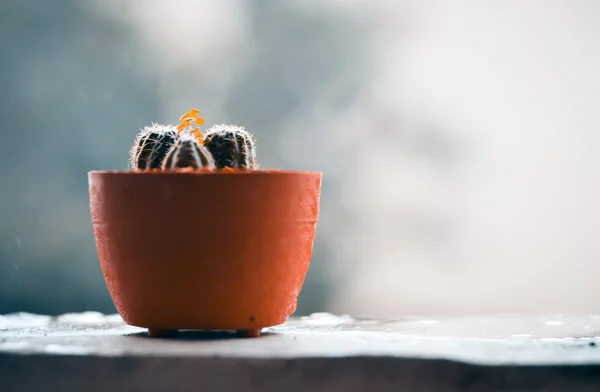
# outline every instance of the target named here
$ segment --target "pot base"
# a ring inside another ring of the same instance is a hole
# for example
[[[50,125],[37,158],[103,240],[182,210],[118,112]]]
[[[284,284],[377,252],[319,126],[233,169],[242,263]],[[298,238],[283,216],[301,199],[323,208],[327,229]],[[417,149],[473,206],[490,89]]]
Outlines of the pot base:
[[[235,333],[240,337],[259,337],[261,334],[261,330],[259,327],[258,329],[244,330],[239,330]]]
[[[168,336],[173,334],[177,332],[177,330],[168,330],[148,328],[148,336],[150,337],[159,338]],[[253,337],[259,337],[261,334],[261,328],[245,330],[237,330],[236,333],[237,336],[246,338]]]
[[[175,330],[170,330],[154,329],[150,328],[149,330],[148,328],[148,336],[151,337],[165,337],[173,333],[174,332],[178,332]]]

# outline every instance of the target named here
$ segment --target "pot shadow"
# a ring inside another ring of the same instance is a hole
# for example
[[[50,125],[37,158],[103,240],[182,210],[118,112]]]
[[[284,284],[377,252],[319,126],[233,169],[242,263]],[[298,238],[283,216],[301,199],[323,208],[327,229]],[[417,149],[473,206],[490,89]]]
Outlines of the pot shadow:
[[[149,336],[147,331],[135,333],[128,335],[132,337],[153,340],[168,340],[191,341],[203,341],[226,340],[236,340],[234,339],[246,340],[261,339],[270,336],[278,335],[278,333],[268,331],[262,332],[260,336],[256,337],[244,337],[237,334],[236,331],[222,331],[200,330],[174,330],[166,332],[164,335],[153,337]]]

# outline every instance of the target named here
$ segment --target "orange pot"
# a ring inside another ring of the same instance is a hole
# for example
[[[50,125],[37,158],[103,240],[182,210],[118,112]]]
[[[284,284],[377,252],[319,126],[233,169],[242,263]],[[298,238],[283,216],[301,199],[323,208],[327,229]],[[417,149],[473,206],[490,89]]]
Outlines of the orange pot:
[[[89,175],[90,206],[97,248],[105,280],[118,312],[128,324],[149,328],[150,335],[178,329],[235,330],[251,336],[259,335],[261,328],[281,324],[295,311],[298,297],[309,266],[319,208],[321,173],[281,171],[221,172],[160,172],[92,171]]]

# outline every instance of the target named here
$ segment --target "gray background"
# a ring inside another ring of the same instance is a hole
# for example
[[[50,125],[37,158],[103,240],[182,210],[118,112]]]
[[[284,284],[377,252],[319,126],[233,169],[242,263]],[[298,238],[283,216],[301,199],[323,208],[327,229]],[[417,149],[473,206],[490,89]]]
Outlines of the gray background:
[[[83,310],[114,311],[98,263],[89,216],[86,172],[97,169],[125,169],[130,144],[138,129],[151,122],[174,123],[187,109],[199,107],[208,125],[225,122],[241,124],[256,135],[258,158],[263,168],[318,170],[324,173],[321,215],[313,260],[296,314],[327,310],[363,314],[567,311],[598,312],[600,233],[598,149],[600,70],[600,6],[594,1],[501,2],[381,1],[179,1],[99,0],[1,0],[0,9],[0,314],[21,311],[55,314]]]

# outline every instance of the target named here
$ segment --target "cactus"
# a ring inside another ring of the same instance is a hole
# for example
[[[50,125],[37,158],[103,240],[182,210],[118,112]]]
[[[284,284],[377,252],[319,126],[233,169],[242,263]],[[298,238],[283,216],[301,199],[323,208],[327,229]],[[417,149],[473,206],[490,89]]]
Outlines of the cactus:
[[[163,170],[168,169],[192,167],[193,168],[206,168],[215,169],[215,162],[210,152],[192,135],[188,133],[182,133],[177,139],[166,155],[163,161],[162,168]]]
[[[160,168],[163,160],[169,150],[174,143],[177,130],[172,125],[162,125],[153,123],[139,132],[130,151],[130,166],[135,169],[151,169]]]
[[[233,125],[221,124],[223,125],[216,125],[209,129],[205,136],[204,145],[211,153],[214,158],[217,168],[223,168],[227,167],[237,169],[257,170],[258,166],[256,162],[256,154],[254,142],[250,133],[244,130],[244,128]]]

